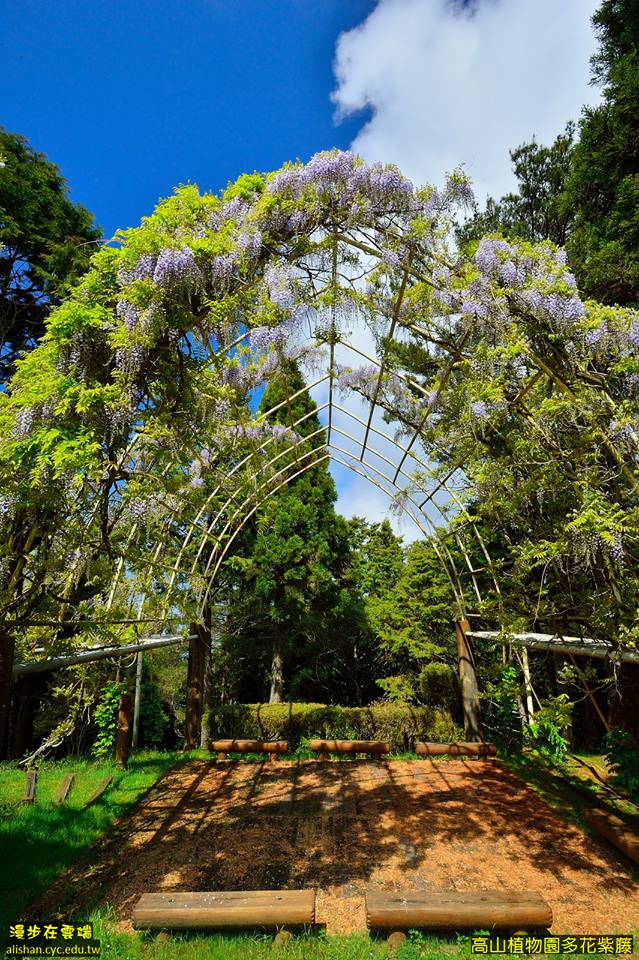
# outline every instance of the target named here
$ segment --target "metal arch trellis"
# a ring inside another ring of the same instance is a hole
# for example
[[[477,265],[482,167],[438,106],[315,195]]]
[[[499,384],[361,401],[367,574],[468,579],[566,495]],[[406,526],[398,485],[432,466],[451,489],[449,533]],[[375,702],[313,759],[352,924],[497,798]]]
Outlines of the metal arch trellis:
[[[391,311],[389,328],[383,340],[384,348],[380,358],[370,356],[337,333],[334,307],[332,313],[330,335],[330,360],[328,373],[291,395],[263,415],[264,420],[285,405],[289,405],[294,398],[328,381],[328,402],[306,416],[328,409],[328,443],[324,446],[328,452],[322,459],[330,456],[352,471],[358,473],[391,497],[393,493],[382,485],[382,480],[392,489],[403,491],[407,499],[423,518],[423,524],[404,506],[424,535],[439,530],[423,509],[429,502],[447,524],[447,518],[434,498],[440,489],[463,511],[464,507],[458,495],[448,484],[449,475],[442,479],[426,461],[416,454],[412,448],[420,435],[420,430],[433,405],[429,400],[424,417],[406,446],[374,424],[375,410],[380,408],[378,401],[385,371],[388,367],[388,353],[394,338],[408,277],[418,275],[408,262],[403,271],[402,280]],[[229,535],[234,521],[245,523],[248,516],[240,521],[241,511],[252,503],[252,497],[248,496],[227,522],[218,536],[213,533],[216,523],[221,520],[224,512],[232,507],[239,490],[227,499],[212,521],[203,527],[201,522],[208,506],[220,491],[222,484],[218,485],[192,519],[180,516],[180,523],[188,527],[176,555],[170,564],[163,563],[163,556],[167,550],[168,538],[160,539],[151,556],[146,559],[148,577],[157,568],[171,572],[162,619],[168,619],[171,597],[178,575],[183,572],[181,564],[192,538],[199,536],[201,541],[190,571],[193,575],[208,543],[213,546],[205,570],[206,575],[210,570],[212,559],[220,549],[223,538]],[[335,401],[335,347],[337,343],[378,366],[378,373],[366,423]],[[397,484],[398,478],[412,479],[402,467],[409,456],[435,481],[436,487],[421,504],[417,504],[409,493]],[[119,584],[126,571],[129,549],[140,529],[140,524],[135,520],[128,534],[125,546],[117,561],[105,608],[107,614],[112,608]],[[444,539],[433,538],[438,553],[455,591],[460,610],[464,609],[464,593],[459,574]],[[335,426],[332,418],[335,409],[365,428],[363,442]],[[376,434],[392,444],[401,454],[399,462],[395,463],[372,447],[369,439],[371,434]],[[230,343],[222,346],[221,350],[212,350],[210,341],[204,343],[204,350],[210,359],[229,352],[251,336],[251,329],[246,329]],[[476,598],[481,604],[481,595],[475,574],[481,572],[473,566],[465,546],[458,533],[453,532],[471,577]],[[327,428],[322,428],[281,450],[262,467],[272,467],[281,457],[287,457],[300,445],[304,445]],[[225,483],[272,443],[271,438],[241,459],[226,475]],[[362,443],[358,459],[350,450],[344,450],[331,443],[333,430],[354,443]],[[499,585],[493,569],[491,560],[476,526],[471,521],[470,526],[477,539],[487,564],[486,568],[498,594]],[[390,477],[365,460],[367,451],[395,469],[394,477]],[[393,373],[422,396],[426,395],[424,388],[401,371]],[[271,485],[290,469],[290,463],[257,489],[266,489],[265,496],[272,496]],[[121,457],[121,463],[133,453],[139,435],[133,437]],[[138,621],[143,622],[144,596],[138,593]],[[359,468],[347,461],[339,460],[332,451],[340,452],[346,457],[359,460]],[[248,482],[253,483],[261,470],[249,475]],[[169,504],[164,504],[168,514],[178,514]],[[307,416],[291,422],[292,427],[298,426]],[[291,479],[290,475],[276,486],[276,490]],[[260,503],[251,506],[251,516]],[[165,522],[169,526],[173,521],[169,515]],[[228,545],[223,548],[222,557],[228,552]],[[375,480],[371,475],[371,471],[382,479]],[[453,359],[443,378],[449,374]],[[220,567],[216,562],[214,575]],[[311,468],[308,464],[300,473]],[[333,281],[335,270],[335,258],[333,264]],[[369,253],[378,255],[372,248]],[[341,238],[335,235],[335,243]],[[353,243],[353,238],[344,238]],[[426,279],[419,274],[420,281]],[[327,342],[320,339],[316,343]],[[463,337],[460,349],[465,341]]]
[[[219,547],[221,539],[231,529],[232,521],[240,515],[241,511],[237,511],[228,522],[220,535],[213,537],[213,529],[224,511],[237,495],[238,491],[226,500],[223,506],[209,524],[207,529],[203,531],[199,526],[199,521],[211,501],[219,489],[219,485],[209,496],[206,503],[202,506],[193,521],[188,522],[189,529],[180,548],[178,555],[175,560],[168,591],[169,595],[180,568],[180,561],[185,549],[193,534],[197,529],[202,535],[202,540],[196,557],[191,568],[191,574],[195,573],[196,568],[207,541],[212,540],[215,548]],[[302,388],[263,414],[265,419],[292,399],[303,393],[307,392],[329,379],[329,373]],[[278,460],[291,452],[295,447],[306,444],[309,440],[322,433],[325,428],[321,427],[310,436],[305,437],[278,453],[263,466],[271,466]],[[235,465],[230,472],[229,477],[265,449],[273,440],[269,438]],[[475,577],[475,573],[480,572],[473,568],[463,543],[457,534],[456,537],[473,581],[473,586],[478,599],[481,603],[481,598]],[[393,444],[399,449],[408,452],[399,441],[372,424],[372,419],[367,426],[369,432],[374,432]],[[316,412],[320,412],[330,406],[334,407],[363,425],[362,421],[351,412],[342,407],[334,401],[331,390],[328,402],[322,405]],[[490,559],[476,528],[472,524],[472,528],[477,536],[486,559],[496,590],[500,589],[491,567]],[[376,358],[370,357],[347,342],[342,340],[342,344],[349,347],[367,359],[375,363],[381,368],[382,364]],[[435,479],[432,469],[428,464],[415,454],[411,452],[411,457],[423,467]],[[454,501],[463,509],[463,505],[456,494],[445,484],[440,484]],[[366,447],[374,454],[394,466],[390,460],[371,447],[367,440]],[[150,562],[150,568],[158,564],[160,546]],[[291,423],[294,428],[314,413],[312,412]],[[400,474],[410,480],[411,479],[400,466],[395,479]],[[428,526],[433,526],[430,518],[424,515]],[[247,506],[251,500],[249,496],[241,507]],[[434,503],[435,508],[441,514],[441,509],[438,504]],[[388,482],[392,482],[397,489],[397,484],[388,477]],[[455,570],[455,577],[459,585],[459,577]],[[359,442],[353,436],[348,437],[355,442]],[[256,479],[259,471],[249,479]],[[460,595],[460,586],[456,590],[456,595]],[[275,475],[276,480],[285,470]],[[234,342],[244,339],[245,334]],[[268,482],[262,485],[268,489]],[[350,451],[346,451],[350,457]],[[165,610],[169,608],[166,604]]]
[[[265,419],[303,393],[307,392],[329,380],[329,401],[290,424],[293,428],[300,425],[307,418],[328,408],[332,429],[356,443],[361,442],[332,424],[332,410],[336,409],[356,422],[365,427],[365,438],[359,458],[361,465],[366,467],[367,471],[355,470],[390,496],[394,495],[369,475],[371,470],[382,476],[387,483],[399,491],[397,480],[401,475],[410,481],[411,477],[404,471],[403,466],[407,456],[417,463],[436,481],[437,487],[422,504],[416,504],[409,495],[412,504],[420,513],[429,529],[436,531],[434,523],[423,510],[423,506],[430,501],[439,514],[446,520],[441,508],[433,499],[438,489],[443,489],[451,500],[463,510],[463,505],[456,492],[450,488],[446,481],[436,476],[432,467],[412,450],[374,424],[373,419],[379,395],[386,359],[386,354],[391,341],[390,333],[385,339],[386,346],[383,357],[379,359],[368,355],[343,338],[337,338],[340,344],[373,363],[380,369],[375,392],[372,399],[367,424],[334,400],[334,378],[333,374],[334,354],[331,349],[331,366],[328,373],[308,384],[262,415]],[[230,506],[238,491],[228,498],[212,522],[203,530],[199,523],[208,506],[220,489],[219,484],[193,519],[181,520],[189,527],[172,565],[163,564],[160,558],[167,545],[160,542],[148,562],[148,572],[155,568],[162,567],[171,571],[167,597],[162,618],[168,617],[170,595],[179,572],[181,560],[192,537],[197,532],[201,537],[201,543],[191,569],[193,575],[207,542],[213,542],[212,557],[219,548],[222,538],[231,528],[232,521],[238,518],[242,508],[251,502],[251,497],[247,498],[240,508],[227,523],[220,535],[214,537],[213,529],[226,508]],[[442,557],[439,544],[437,550],[447,574],[453,585],[459,605],[463,610],[463,588],[449,550],[443,545],[448,558]],[[376,434],[393,444],[403,455],[399,464],[395,464],[386,456],[373,448],[369,441],[370,433]],[[268,467],[290,454],[297,446],[306,444],[325,430],[323,426],[309,436],[304,437],[280,451],[261,467]],[[363,459],[367,451],[381,459],[395,469],[395,477],[389,478]],[[274,441],[269,438],[242,459],[228,473],[227,480],[259,454]],[[475,576],[479,571],[474,568],[461,538],[455,534],[458,543],[472,579],[474,591],[481,604],[481,596]],[[126,567],[126,558],[123,554],[119,560],[105,609],[110,610],[117,588],[117,584]],[[497,592],[499,588],[488,553],[474,524],[470,524],[487,562],[487,567]],[[424,395],[424,388],[399,371],[396,376]],[[250,337],[250,330],[246,330],[221,352],[225,352]],[[267,490],[270,483],[291,468],[289,463],[287,468],[279,472],[264,485]],[[411,514],[419,529],[427,536],[425,527]],[[128,543],[134,536],[139,524],[135,523],[129,535]],[[139,603],[139,620],[142,620],[144,602]],[[340,461],[347,469],[354,470],[354,466],[348,462]],[[249,482],[253,481],[261,471],[257,471],[249,477]],[[354,458],[352,451],[343,450],[344,455]],[[131,453],[132,443],[127,449],[127,455]],[[334,347],[335,338],[331,337],[331,347]],[[452,578],[449,570],[449,562],[453,569]],[[210,557],[205,572],[210,570]],[[278,490],[290,477],[278,485]],[[220,568],[216,563],[215,572]],[[394,330],[392,319],[390,327]]]

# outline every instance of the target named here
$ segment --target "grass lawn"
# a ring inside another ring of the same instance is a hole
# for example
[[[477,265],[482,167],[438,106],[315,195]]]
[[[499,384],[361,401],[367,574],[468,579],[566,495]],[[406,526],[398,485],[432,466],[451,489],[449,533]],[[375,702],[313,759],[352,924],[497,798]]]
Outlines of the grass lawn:
[[[42,763],[39,767],[35,803],[22,804],[26,778],[25,770],[14,764],[0,764],[0,930],[5,930],[8,923],[15,921],[23,908],[45,891],[50,882],[96,840],[119,817],[152,786],[163,773],[180,759],[191,755],[145,751],[132,756],[127,770],[118,769],[113,762],[74,758]],[[53,801],[65,774],[71,772],[75,773],[75,780],[65,803],[59,807]],[[101,797],[89,807],[84,806],[101,779],[111,775],[114,781]]]
[[[121,934],[104,918],[94,917],[95,934],[101,941],[104,957],[122,960],[268,960],[273,960],[274,955],[293,960],[380,960],[388,958],[389,953],[385,939],[373,939],[367,933],[328,937],[322,934],[298,934],[285,946],[274,950],[272,935],[192,935],[174,933],[167,942],[159,942],[154,935],[141,933],[131,935]],[[398,960],[415,960],[426,957],[435,960],[464,960],[471,957],[469,938],[445,939],[417,935],[417,941],[409,940],[399,948],[395,955]]]

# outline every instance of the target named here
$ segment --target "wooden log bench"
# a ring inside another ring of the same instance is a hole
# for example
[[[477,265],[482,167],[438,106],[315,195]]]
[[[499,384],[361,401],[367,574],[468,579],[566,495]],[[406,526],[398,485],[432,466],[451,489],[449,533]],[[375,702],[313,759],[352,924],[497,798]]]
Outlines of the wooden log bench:
[[[635,830],[619,817],[605,811],[597,809],[585,810],[584,815],[587,823],[600,835],[620,850],[636,864],[639,864],[639,836]]]
[[[240,753],[265,753],[271,761],[275,761],[278,754],[286,753],[288,750],[288,742],[284,741],[233,740],[232,739],[214,741],[211,745],[211,750],[217,752],[217,759],[221,761],[225,761],[229,753],[233,752]]]
[[[243,929],[255,927],[297,927],[315,924],[315,890],[237,891],[148,893],[142,895],[133,909],[133,926],[138,929],[199,929],[230,928]]]
[[[329,760],[330,753],[362,754],[366,754],[373,758],[378,758],[382,755],[390,753],[391,747],[390,743],[381,741],[347,740],[310,740],[310,749],[315,752],[319,753],[319,759],[325,761]]]
[[[404,891],[389,893],[375,891],[366,894],[366,915],[369,928],[396,931],[411,929],[440,930],[526,930],[547,929],[552,923],[552,909],[537,892],[481,891],[472,892],[444,891]]]
[[[419,742],[415,744],[415,752],[420,756],[441,756],[445,755],[452,756],[488,757],[496,755],[496,748],[494,744],[482,742],[463,742],[451,743]]]

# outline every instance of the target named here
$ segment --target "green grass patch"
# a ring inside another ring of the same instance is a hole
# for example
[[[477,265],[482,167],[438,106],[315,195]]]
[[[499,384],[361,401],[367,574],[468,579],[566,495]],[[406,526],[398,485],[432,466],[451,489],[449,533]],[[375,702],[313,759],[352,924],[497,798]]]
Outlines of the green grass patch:
[[[583,828],[589,829],[584,818],[584,811],[595,806],[607,808],[636,827],[637,823],[637,807],[629,800],[617,799],[595,780],[585,779],[575,773],[566,765],[547,762],[532,754],[521,754],[502,758],[503,762],[567,819]]]
[[[387,960],[389,954],[385,939],[372,937],[367,933],[327,937],[323,931],[297,934],[285,947],[274,950],[272,933],[204,934],[173,932],[168,942],[158,942],[156,934],[149,932],[126,934],[118,932],[111,917],[96,913],[90,918],[94,924],[95,936],[101,940],[103,957],[121,960],[268,960],[280,956],[289,960],[382,960]],[[471,957],[468,937],[447,938],[418,934],[401,946],[395,954],[396,960],[417,960],[422,957],[431,960],[464,960]]]
[[[58,874],[73,862],[150,788],[169,767],[193,755],[144,751],[133,755],[126,770],[117,768],[113,762],[74,758],[42,763],[39,767],[35,803],[22,804],[26,778],[25,770],[15,764],[0,764],[0,931],[18,918],[21,910],[44,892]],[[53,802],[65,774],[75,772],[75,779],[65,804],[58,806]],[[86,803],[102,779],[112,775],[114,783],[88,808]]]
[[[94,924],[95,936],[101,940],[103,958],[123,960],[274,960],[277,956],[290,960],[386,960],[390,956],[384,936],[372,937],[367,933],[327,937],[323,932],[297,934],[285,947],[274,949],[272,934],[205,934],[174,932],[166,942],[158,941],[156,934],[150,932],[120,933],[116,928],[113,918],[106,914],[95,913],[90,919]],[[394,954],[396,960],[469,960],[472,956],[469,935],[439,936],[418,931],[409,931],[409,938]],[[560,958],[587,956],[580,953],[554,955]]]

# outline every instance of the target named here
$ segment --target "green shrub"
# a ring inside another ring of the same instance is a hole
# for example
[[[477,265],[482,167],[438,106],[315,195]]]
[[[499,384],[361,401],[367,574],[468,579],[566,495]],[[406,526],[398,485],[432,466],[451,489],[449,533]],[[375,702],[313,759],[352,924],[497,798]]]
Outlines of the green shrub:
[[[127,687],[126,683],[113,681],[102,687],[94,715],[94,719],[98,729],[98,734],[92,748],[92,754],[97,757],[106,757],[114,753],[118,722],[118,711],[120,699]]]
[[[522,721],[518,711],[518,698],[521,694],[518,671],[510,664],[500,665],[493,667],[492,674],[485,681],[483,690],[479,694],[483,708],[483,724],[485,739],[495,743],[507,752],[511,753],[520,751],[523,743]]]
[[[418,685],[422,702],[429,705],[453,708],[457,707],[460,698],[459,677],[454,667],[446,663],[432,662],[425,665],[418,676]]]
[[[333,739],[356,739],[389,741],[394,751],[410,750],[415,741],[426,740],[445,742],[463,738],[463,734],[453,721],[448,710],[436,707],[389,703],[377,704],[366,707],[348,707],[298,703],[276,704],[233,704],[214,707],[210,714],[211,739],[221,738],[274,740],[281,739],[288,740],[290,751],[297,750],[312,738]]]
[[[142,743],[147,747],[151,746],[156,747],[161,743],[168,725],[169,719],[163,707],[157,683],[151,680],[142,683],[140,702],[140,718],[142,737]]]

